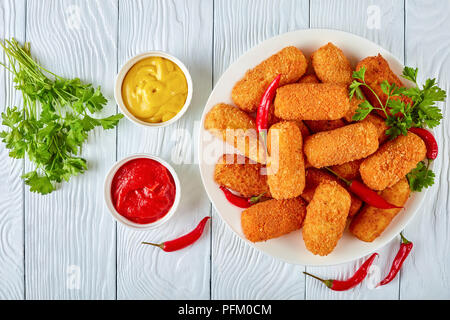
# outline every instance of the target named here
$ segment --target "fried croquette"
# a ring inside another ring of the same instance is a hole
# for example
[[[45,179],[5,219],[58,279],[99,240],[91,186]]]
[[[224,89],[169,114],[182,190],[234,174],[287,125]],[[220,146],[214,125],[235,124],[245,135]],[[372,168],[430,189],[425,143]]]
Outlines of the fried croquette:
[[[359,171],[359,169],[361,164],[364,159],[360,159],[352,161],[340,165],[336,165],[331,167],[332,170],[338,175],[343,178],[347,180],[352,180],[356,179],[360,176]]]
[[[385,105],[387,98],[387,94],[384,93],[380,85],[385,79],[390,84],[395,84],[399,87],[405,87],[401,81],[390,68],[388,62],[379,54],[376,56],[367,57],[359,62],[356,67],[357,72],[363,67],[365,68],[365,81],[378,96],[383,104]],[[381,108],[380,104],[377,98],[370,89],[362,85],[361,88],[368,100],[374,107]],[[407,103],[411,103],[410,99],[406,97],[400,98]],[[393,99],[398,99],[398,97],[394,97]]]
[[[426,153],[426,146],[422,139],[409,131],[406,136],[401,135],[394,139],[383,144],[376,152],[361,163],[360,170],[361,177],[364,183],[370,188],[374,190],[383,190],[388,187],[391,187],[417,166],[418,162],[422,161],[425,157]]]
[[[309,75],[305,75],[297,82],[300,83],[320,83],[320,81],[315,74],[307,74]]]
[[[351,202],[351,198],[347,190],[335,182],[322,182],[316,189],[313,198],[307,207],[307,211],[303,226],[302,233],[306,248],[311,252],[316,255],[326,256],[333,251],[343,234],[346,224]]]
[[[311,59],[315,74],[324,83],[331,83],[342,84],[348,86],[352,81],[352,68],[349,61],[345,56],[340,48],[331,43],[328,43],[317,50],[312,54]]]
[[[270,197],[270,193],[267,181],[267,176],[262,174],[261,173],[261,164],[253,162],[249,159],[241,155],[233,154],[224,154],[219,159],[215,167],[214,180],[219,184],[239,193],[245,197],[257,196],[262,194],[266,197]]]
[[[244,77],[236,83],[232,90],[231,96],[234,103],[241,109],[247,112],[255,112],[265,91],[269,85],[277,75],[282,74],[279,85],[282,86],[291,83],[297,82],[306,71],[307,67],[307,61],[302,51],[295,47],[289,46],[276,53],[252,69],[247,71]]]
[[[389,137],[386,133],[386,130],[389,128],[385,121],[385,120],[378,116],[373,114],[368,114],[365,119],[361,120],[361,122],[368,122],[372,123],[376,127],[378,134],[378,140],[380,145],[387,141]]]
[[[347,88],[347,86],[330,83],[295,83],[278,88],[274,103],[275,107],[275,115],[281,119],[290,120],[336,120],[341,118],[348,112],[350,105]]]
[[[364,158],[375,152],[378,148],[378,136],[376,127],[371,123],[367,122],[365,123],[358,123],[352,124],[336,129],[317,133],[310,136],[305,139],[304,148],[304,152],[310,164],[316,168],[320,168],[325,166],[338,165],[351,161]]]
[[[304,121],[306,125],[312,133],[316,133],[335,129],[345,126],[344,120],[340,119],[336,119],[338,120],[304,120]]]
[[[331,174],[320,169],[312,168],[308,168],[306,171],[305,188],[301,196],[308,203],[312,200],[315,190],[320,183],[329,181],[333,181],[338,183],[345,188],[345,183],[341,181],[335,176]],[[351,193],[350,192],[351,200],[351,204],[349,212],[349,218],[353,217],[359,210],[362,205],[362,201]]]
[[[268,134],[268,148],[270,156],[267,166],[267,181],[272,197],[276,199],[287,199],[297,197],[302,193],[305,186],[305,167],[302,148],[303,148],[303,142],[302,135],[297,123],[290,121],[284,121],[276,124],[271,127]]]
[[[380,209],[367,205],[365,205],[361,211],[352,221],[349,228],[350,232],[362,241],[371,242],[375,240],[388,226],[397,214],[402,210],[401,208],[387,209]],[[408,182],[406,178],[402,178],[401,180],[392,186],[380,192],[381,196],[390,203],[400,207],[404,206],[410,195],[410,190]]]
[[[253,242],[264,241],[284,235],[301,228],[306,212],[306,203],[300,198],[292,198],[294,199],[278,200],[274,199],[258,203],[243,211],[241,215],[241,223],[243,232],[246,238]]]
[[[258,138],[255,121],[250,115],[235,107],[223,103],[219,103],[212,108],[207,114],[205,118],[204,127],[214,135],[220,138],[224,141],[232,145],[247,157],[253,160],[264,164],[266,161],[266,153],[263,145]]]

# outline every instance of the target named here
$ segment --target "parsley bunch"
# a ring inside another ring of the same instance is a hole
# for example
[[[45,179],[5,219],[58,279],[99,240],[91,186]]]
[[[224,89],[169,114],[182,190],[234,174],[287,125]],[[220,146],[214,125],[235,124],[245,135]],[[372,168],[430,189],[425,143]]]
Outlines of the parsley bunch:
[[[30,187],[30,191],[42,194],[47,194],[55,190],[56,184],[82,173],[87,169],[86,160],[78,156],[82,151],[82,147],[88,136],[88,132],[98,126],[107,129],[114,128],[123,115],[119,114],[100,119],[94,118],[89,114],[101,111],[107,102],[106,98],[102,94],[99,87],[95,90],[91,84],[83,84],[79,78],[65,79],[45,69],[32,59],[28,42],[23,47],[14,39],[0,43],[9,61],[9,66],[3,63],[0,64],[14,75],[15,88],[22,92],[23,102],[22,107],[9,107],[1,114],[2,122],[8,129],[0,132],[0,137],[10,151],[9,156],[13,158],[20,159],[28,155],[29,160],[35,164],[35,170],[25,173],[22,177]]]
[[[413,82],[415,86],[410,88],[402,87],[398,87],[395,83],[390,84],[385,80],[380,85],[383,92],[387,97],[386,101],[383,105],[380,98],[374,91],[365,81],[365,73],[366,69],[363,67],[357,71],[352,72],[354,80],[349,87],[349,95],[350,99],[355,95],[360,99],[364,100],[358,107],[352,120],[357,121],[364,120],[372,110],[379,110],[383,112],[386,118],[385,122],[389,128],[385,133],[390,136],[391,141],[400,135],[406,135],[409,129],[413,127],[427,128],[433,128],[440,124],[442,117],[442,113],[436,102],[444,101],[446,97],[446,92],[437,86],[435,78],[426,80],[425,84],[420,88],[417,82],[418,69],[404,66],[402,77]],[[407,176],[412,191],[419,191],[433,185],[435,175],[429,168],[431,160],[427,160],[427,164],[422,160]],[[374,107],[369,101],[365,100],[361,90],[361,85],[370,90],[376,98],[380,107]]]

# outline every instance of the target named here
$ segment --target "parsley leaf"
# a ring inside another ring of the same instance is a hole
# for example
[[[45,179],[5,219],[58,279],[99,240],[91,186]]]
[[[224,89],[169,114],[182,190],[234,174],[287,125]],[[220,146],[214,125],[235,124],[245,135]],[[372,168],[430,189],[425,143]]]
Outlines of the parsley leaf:
[[[353,121],[359,121],[365,119],[370,112],[374,109],[372,105],[366,100],[364,100],[358,107],[355,112],[355,113],[352,118]]]
[[[411,190],[420,192],[424,188],[426,188],[434,184],[435,175],[433,171],[429,170],[428,165],[426,165],[424,161],[418,163],[417,167],[407,174],[407,177]]]
[[[1,64],[8,70],[13,73],[17,89],[21,91],[23,96],[23,108],[9,107],[1,114],[2,122],[8,129],[0,132],[0,137],[2,141],[10,151],[9,156],[15,158],[24,158],[26,154],[36,168],[22,176],[26,184],[30,186],[30,191],[44,194],[48,194],[56,189],[55,184],[64,181],[69,181],[71,177],[83,173],[87,168],[86,160],[78,157],[88,136],[88,132],[100,126],[104,129],[114,128],[123,115],[119,114],[100,119],[93,118],[90,114],[101,111],[107,102],[101,91],[100,87],[94,89],[92,85],[83,83],[79,78],[68,79],[58,76],[43,68],[31,58],[27,42],[23,47],[14,39],[0,43],[11,65]]]

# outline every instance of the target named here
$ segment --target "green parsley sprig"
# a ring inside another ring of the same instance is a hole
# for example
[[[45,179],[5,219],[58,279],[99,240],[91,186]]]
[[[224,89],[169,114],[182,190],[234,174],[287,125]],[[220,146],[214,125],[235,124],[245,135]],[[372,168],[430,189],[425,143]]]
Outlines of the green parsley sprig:
[[[35,165],[35,170],[25,173],[22,177],[30,187],[30,191],[42,194],[48,194],[56,189],[56,184],[82,173],[87,169],[86,160],[78,156],[82,151],[82,147],[88,136],[88,132],[100,125],[103,129],[113,129],[124,115],[120,114],[98,119],[91,116],[91,114],[101,111],[107,102],[99,87],[95,89],[92,85],[82,83],[79,78],[65,79],[45,69],[32,59],[28,42],[22,47],[14,38],[0,43],[10,64],[0,63],[4,67],[14,75],[15,88],[21,91],[23,99],[23,104],[21,108],[15,106],[6,108],[2,115],[2,124],[9,129],[0,132],[0,137],[10,151],[10,157],[20,159],[28,155],[29,160]]]
[[[423,127],[433,128],[440,124],[442,117],[442,113],[436,103],[444,101],[447,93],[436,85],[436,79],[427,79],[421,89],[417,82],[418,69],[405,66],[402,73],[402,77],[416,84],[412,88],[398,87],[395,83],[391,84],[384,80],[380,85],[383,92],[387,97],[384,105],[380,98],[370,86],[365,82],[365,73],[366,69],[364,67],[352,73],[354,81],[349,85],[349,94],[350,100],[355,95],[360,99],[364,100],[358,107],[352,119],[358,121],[365,119],[372,110],[378,110],[383,112],[386,118],[385,122],[389,128],[385,133],[389,136],[391,140],[401,135],[406,135],[409,129],[415,127],[425,128]],[[421,161],[407,176],[411,190],[414,191],[419,191],[434,184],[434,179],[435,175],[429,168],[431,160]],[[379,107],[374,107],[369,101],[365,100],[362,92],[361,87],[365,87],[376,97]],[[408,97],[410,102],[403,98]]]

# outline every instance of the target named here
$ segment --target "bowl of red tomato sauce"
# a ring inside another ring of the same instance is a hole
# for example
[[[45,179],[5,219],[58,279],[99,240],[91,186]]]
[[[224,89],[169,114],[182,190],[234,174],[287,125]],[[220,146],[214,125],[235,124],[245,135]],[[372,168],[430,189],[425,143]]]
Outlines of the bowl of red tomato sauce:
[[[161,225],[166,222],[172,217],[178,206],[181,192],[179,180],[175,171],[168,163],[157,157],[146,154],[137,154],[125,158],[115,163],[108,173],[105,180],[104,187],[104,194],[106,205],[113,216],[116,220],[129,227],[136,229],[150,229]]]

